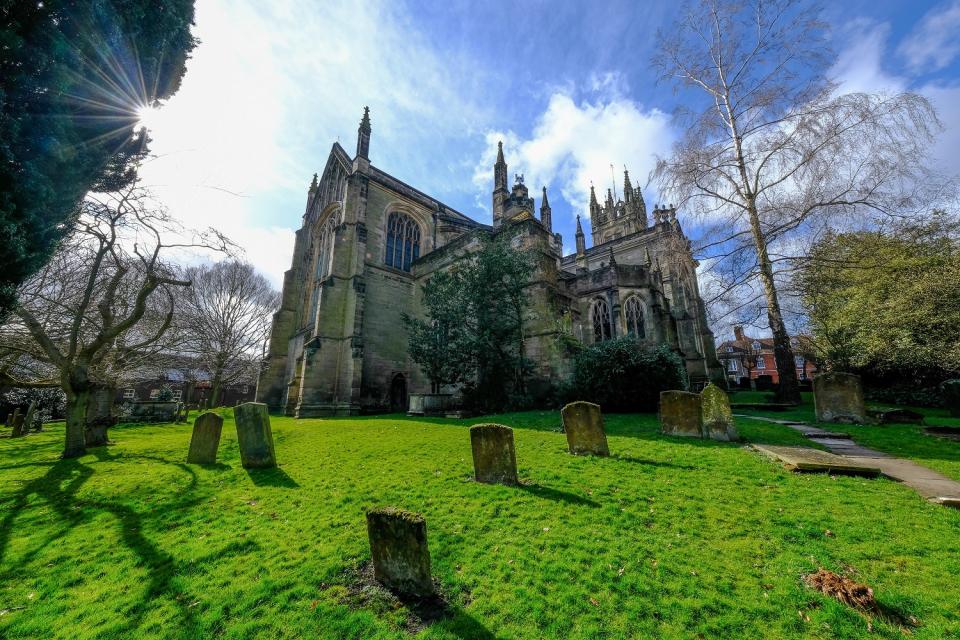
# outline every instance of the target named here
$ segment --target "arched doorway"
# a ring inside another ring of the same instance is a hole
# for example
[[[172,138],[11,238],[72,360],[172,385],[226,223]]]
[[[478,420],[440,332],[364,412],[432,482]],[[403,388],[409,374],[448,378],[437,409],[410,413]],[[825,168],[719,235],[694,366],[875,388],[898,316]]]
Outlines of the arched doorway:
[[[391,384],[390,401],[390,409],[394,412],[405,412],[407,409],[407,384],[404,374],[396,374],[393,379]]]

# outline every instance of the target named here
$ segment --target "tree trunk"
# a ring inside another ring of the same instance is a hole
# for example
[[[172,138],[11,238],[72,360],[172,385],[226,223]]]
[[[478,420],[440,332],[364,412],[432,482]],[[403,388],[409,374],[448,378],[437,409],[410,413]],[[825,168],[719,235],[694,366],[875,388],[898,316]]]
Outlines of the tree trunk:
[[[85,446],[104,446],[108,444],[108,429],[116,423],[116,418],[113,414],[113,407],[116,390],[112,385],[104,384],[97,384],[92,387],[86,413],[85,436]]]
[[[763,235],[755,205],[751,202],[749,209],[751,230],[757,251],[760,270],[760,279],[763,286],[767,305],[768,322],[773,334],[774,354],[779,375],[779,384],[776,396],[778,402],[791,403],[799,403],[801,399],[794,363],[794,359],[789,336],[784,323],[775,283],[772,263],[769,257],[765,239]]]
[[[210,408],[213,408],[219,406],[221,387],[221,381],[218,375],[215,375],[212,381],[211,387],[210,402]]]
[[[66,437],[63,458],[73,458],[82,456],[86,454],[85,432],[87,408],[90,398],[90,392],[86,390],[78,391],[68,390],[66,406]]]

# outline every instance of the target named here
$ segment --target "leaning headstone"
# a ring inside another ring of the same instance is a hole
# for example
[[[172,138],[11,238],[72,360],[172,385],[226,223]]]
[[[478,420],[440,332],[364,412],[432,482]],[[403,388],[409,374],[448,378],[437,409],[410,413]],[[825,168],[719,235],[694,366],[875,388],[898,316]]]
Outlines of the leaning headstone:
[[[659,417],[662,433],[667,435],[703,438],[703,431],[701,419],[701,398],[699,394],[676,390],[661,392]]]
[[[517,485],[518,479],[514,443],[513,430],[508,426],[497,424],[480,424],[470,427],[470,435],[476,482],[494,484]]]
[[[943,382],[941,386],[944,405],[949,411],[952,417],[960,417],[960,379],[953,379]]]
[[[24,415],[21,414],[18,406],[15,410],[12,421],[12,431],[11,436],[12,438],[21,437],[23,434]]]
[[[729,400],[727,393],[713,383],[707,385],[701,393],[701,401],[702,431],[704,436],[714,440],[723,441],[738,440],[738,435],[735,428]]]
[[[389,507],[370,509],[366,514],[368,534],[375,579],[389,589],[410,596],[427,597],[435,594],[431,571],[431,563],[427,540],[425,520],[421,515]]]
[[[566,436],[570,453],[576,455],[610,456],[602,418],[601,409],[599,405],[583,401],[576,401],[564,406],[561,413],[563,426]]]
[[[861,424],[866,422],[866,412],[863,391],[859,376],[852,374],[840,372],[831,372],[817,375],[813,381],[815,412],[817,421],[831,423],[856,423]]]
[[[33,427],[34,422],[36,418],[37,404],[35,400],[30,403],[22,425],[22,433],[25,434],[29,432]]]
[[[198,416],[194,423],[191,441],[187,458],[187,463],[198,464],[215,464],[222,430],[223,418],[215,413],[207,412]]]
[[[269,468],[277,466],[267,404],[250,402],[237,406],[234,411],[242,464],[243,468]]]

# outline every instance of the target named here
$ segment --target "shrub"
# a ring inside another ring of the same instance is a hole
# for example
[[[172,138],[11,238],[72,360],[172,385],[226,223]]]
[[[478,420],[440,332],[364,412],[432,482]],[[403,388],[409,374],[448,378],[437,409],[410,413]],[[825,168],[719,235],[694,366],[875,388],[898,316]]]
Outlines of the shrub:
[[[649,412],[656,411],[661,390],[686,390],[688,385],[684,363],[678,355],[665,346],[653,348],[644,347],[632,337],[628,336],[599,343],[585,349],[575,357],[573,374],[570,386],[565,392],[566,400],[585,400],[599,404],[605,412]]]
[[[163,402],[170,402],[173,398],[173,391],[170,385],[164,385],[159,391],[157,395],[157,400]]]

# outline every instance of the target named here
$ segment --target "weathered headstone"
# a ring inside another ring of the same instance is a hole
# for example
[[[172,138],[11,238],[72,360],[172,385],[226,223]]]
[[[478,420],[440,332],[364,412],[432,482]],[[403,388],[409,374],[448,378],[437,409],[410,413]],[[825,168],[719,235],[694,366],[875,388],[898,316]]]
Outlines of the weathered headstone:
[[[403,594],[421,597],[431,596],[435,593],[431,572],[431,563],[427,540],[425,519],[420,515],[390,507],[370,509],[366,514],[368,534],[375,579],[389,589]]]
[[[606,456],[610,455],[602,418],[601,409],[599,405],[583,401],[576,401],[564,406],[561,412],[564,431],[566,436],[570,453],[577,455],[589,455]]]
[[[270,468],[276,466],[274,446],[267,405],[262,403],[249,402],[237,406],[234,411],[242,464],[243,468]]]
[[[659,417],[662,433],[666,435],[693,437],[703,437],[701,409],[701,398],[699,394],[676,390],[661,392]]]
[[[952,379],[942,383],[941,389],[945,407],[948,409],[952,417],[960,417],[960,379]]]
[[[470,435],[476,482],[495,484],[516,485],[518,481],[513,432],[510,427],[498,424],[480,424],[470,427]]]
[[[7,428],[11,427],[13,414],[8,412],[5,417],[4,422],[4,426]]]
[[[701,393],[702,432],[704,436],[714,440],[725,441],[738,440],[738,435],[735,428],[729,400],[727,393],[716,385],[708,384]]]
[[[840,372],[831,372],[818,375],[813,379],[814,399],[816,420],[820,422],[837,423],[856,423],[861,424],[866,422],[866,412],[863,391],[859,376],[852,374]]]
[[[12,431],[11,436],[12,438],[21,437],[23,433],[24,415],[20,414],[20,409],[19,407],[15,409],[12,420]]]
[[[199,415],[194,423],[187,461],[193,464],[215,464],[222,430],[223,418],[215,413],[208,412]]]
[[[28,433],[33,427],[34,422],[36,418],[37,406],[37,401],[35,400],[31,402],[25,415],[22,427],[22,434]]]

